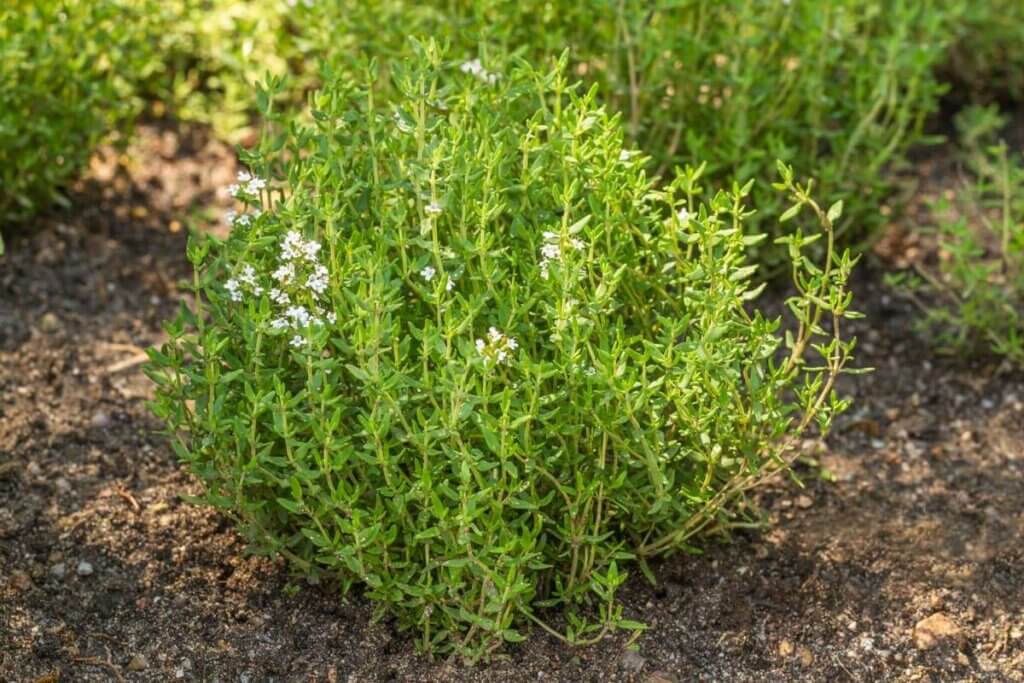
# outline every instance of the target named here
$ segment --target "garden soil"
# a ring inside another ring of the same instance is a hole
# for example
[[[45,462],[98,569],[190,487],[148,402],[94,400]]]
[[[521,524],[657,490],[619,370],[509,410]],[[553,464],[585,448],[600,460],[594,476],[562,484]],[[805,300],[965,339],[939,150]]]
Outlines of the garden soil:
[[[878,264],[899,265],[929,257],[929,245],[894,227],[866,262],[855,291],[868,320],[856,323],[860,365],[876,368],[870,375],[843,377],[839,390],[855,400],[826,441],[807,439],[798,482],[781,478],[758,495],[767,525],[724,540],[707,538],[702,555],[677,555],[654,564],[657,586],[634,575],[621,595],[627,616],[650,625],[630,649],[625,635],[576,650],[539,631],[485,666],[419,656],[410,637],[386,618],[375,621],[371,604],[357,594],[343,600],[331,586],[297,583],[281,561],[249,555],[225,517],[185,501],[198,485],[177,463],[145,405],[152,390],[140,367],[144,347],[162,341],[161,322],[173,314],[180,298],[178,283],[189,274],[183,250],[188,226],[215,226],[226,205],[235,165],[231,151],[195,132],[150,123],[127,153],[107,150],[95,158],[87,178],[73,191],[71,211],[43,218],[31,236],[9,237],[0,275],[0,681],[39,683],[110,681],[282,682],[471,681],[639,681],[1024,681],[1024,375],[993,360],[971,362],[936,355],[913,329],[914,310],[882,285]],[[941,157],[920,159],[921,204],[955,174]]]

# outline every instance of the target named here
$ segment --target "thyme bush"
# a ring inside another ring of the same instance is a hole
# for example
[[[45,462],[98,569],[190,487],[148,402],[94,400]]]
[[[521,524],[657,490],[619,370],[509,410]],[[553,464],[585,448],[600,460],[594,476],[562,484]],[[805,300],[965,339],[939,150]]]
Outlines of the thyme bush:
[[[951,199],[941,198],[932,208],[937,223],[929,228],[938,235],[939,254],[934,263],[918,265],[914,273],[892,274],[887,280],[919,305],[923,313],[919,326],[942,352],[969,355],[988,352],[1004,356],[1019,365],[1024,365],[1024,159],[1009,150],[997,133],[1006,126],[1006,119],[993,107],[973,107],[965,110],[957,119],[964,161],[968,173]]]
[[[149,35],[153,5],[148,1],[126,3],[122,0],[12,0],[0,8],[0,202],[0,221],[22,220],[53,203],[67,203],[61,191],[86,163],[96,144],[114,130],[124,126],[140,108],[141,103],[134,95],[134,77],[144,77],[154,65],[152,49],[144,36]]]
[[[229,238],[194,237],[187,252],[195,268],[195,302],[168,325],[169,342],[151,353],[150,374],[158,388],[154,412],[166,422],[175,450],[206,486],[204,501],[229,514],[259,552],[283,555],[309,579],[332,578],[346,591],[357,583],[385,611],[417,631],[422,649],[483,658],[534,624],[574,643],[594,642],[613,628],[636,629],[614,597],[630,565],[694,545],[697,534],[725,531],[755,514],[745,495],[792,460],[795,439],[814,425],[823,430],[847,404],[833,393],[833,382],[850,358],[853,342],[842,337],[840,320],[854,316],[845,284],[854,260],[834,248],[834,225],[842,206],[823,211],[783,165],[780,188],[793,202],[784,219],[809,210],[822,227],[809,235],[799,229],[780,240],[790,256],[796,293],[787,304],[796,321],[789,332],[756,310],[755,267],[745,255],[762,238],[744,233],[750,184],[704,195],[700,168],[687,168],[657,191],[643,170],[643,153],[624,145],[621,121],[598,104],[595,91],[571,86],[563,61],[549,73],[521,63],[448,62],[432,42],[392,72],[394,97],[382,105],[376,66],[368,63],[358,77],[332,76],[314,97],[308,124],[273,113],[274,88],[259,93],[270,127],[232,191],[241,203]],[[828,244],[819,267],[804,252],[818,238]],[[551,606],[563,611],[565,623],[550,618]]]

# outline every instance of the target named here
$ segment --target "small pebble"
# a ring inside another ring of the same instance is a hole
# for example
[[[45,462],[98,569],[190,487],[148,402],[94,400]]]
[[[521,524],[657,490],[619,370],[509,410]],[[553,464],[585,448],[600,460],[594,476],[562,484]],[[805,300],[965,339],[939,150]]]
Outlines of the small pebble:
[[[66,574],[66,567],[63,562],[59,562],[50,568],[50,575],[58,579],[63,579]]]
[[[94,573],[94,569],[92,564],[86,561],[82,560],[77,565],[76,571],[79,576],[89,576]]]
[[[57,315],[51,312],[46,312],[39,320],[39,328],[45,333],[52,333],[58,331],[61,326],[61,322]]]
[[[92,417],[90,421],[90,427],[98,429],[108,427],[111,421],[110,417],[105,411],[97,411]]]

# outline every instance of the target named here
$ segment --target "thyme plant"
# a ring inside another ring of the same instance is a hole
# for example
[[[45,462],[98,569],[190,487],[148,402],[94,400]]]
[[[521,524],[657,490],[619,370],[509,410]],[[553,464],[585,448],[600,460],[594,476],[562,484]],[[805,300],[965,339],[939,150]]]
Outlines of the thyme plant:
[[[133,80],[153,66],[153,51],[147,39],[152,0],[7,0],[0,9],[0,139],[0,222],[6,223],[24,219],[53,204],[67,204],[62,191],[87,162],[94,146],[115,130],[123,127],[141,107],[134,95]]]
[[[989,352],[1004,356],[1018,365],[1024,365],[1024,160],[997,137],[1007,120],[993,107],[973,107],[964,111],[957,120],[967,175],[963,178],[952,199],[939,199],[932,209],[937,223],[930,228],[938,236],[939,254],[933,263],[918,264],[914,272],[889,275],[888,281],[913,300],[923,312],[919,327],[926,332],[940,351],[958,354],[975,354]]]
[[[833,226],[842,206],[823,211],[785,165],[778,186],[793,202],[784,219],[810,210],[820,228],[783,237],[797,293],[787,302],[795,321],[783,335],[781,321],[760,314],[748,250],[763,238],[744,232],[750,184],[705,195],[701,167],[688,167],[658,190],[644,172],[645,154],[624,144],[621,120],[597,104],[596,92],[571,85],[564,56],[554,70],[536,70],[524,62],[452,62],[431,42],[391,71],[395,98],[382,105],[376,63],[366,63],[358,78],[332,76],[312,98],[309,124],[275,114],[273,86],[259,94],[269,127],[232,192],[241,201],[228,239],[194,236],[189,245],[195,303],[168,325],[169,341],[152,352],[149,372],[158,387],[153,411],[166,422],[175,451],[205,485],[204,501],[231,516],[259,552],[284,556],[301,575],[335,580],[343,593],[360,584],[369,598],[416,632],[423,650],[480,658],[524,637],[531,623],[572,643],[592,643],[614,629],[643,627],[624,618],[615,594],[630,569],[655,556],[693,548],[700,534],[724,533],[755,515],[747,494],[794,459],[794,443],[809,427],[824,430],[847,403],[832,391],[854,347],[842,334],[841,321],[853,316],[846,284],[854,259],[835,250]],[[804,254],[816,239],[826,243],[827,258],[819,266]]]

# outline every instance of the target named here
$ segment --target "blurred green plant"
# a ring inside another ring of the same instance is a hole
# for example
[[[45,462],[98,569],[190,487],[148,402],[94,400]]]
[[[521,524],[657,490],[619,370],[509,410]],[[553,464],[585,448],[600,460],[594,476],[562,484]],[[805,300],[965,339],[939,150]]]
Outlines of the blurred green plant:
[[[146,40],[155,5],[148,0],[10,0],[0,7],[0,200],[0,222],[21,220],[52,204],[67,204],[62,190],[87,162],[95,145],[114,130],[124,127],[140,109],[141,103],[134,93],[135,78],[146,78],[154,65],[152,45]]]
[[[303,91],[312,86],[316,73],[307,64],[315,63],[314,54],[330,49],[330,41],[318,46],[301,41],[302,30],[313,31],[313,27],[300,25],[293,21],[297,3],[284,0],[164,0],[152,20],[164,28],[154,38],[160,46],[161,60],[159,70],[162,77],[142,84],[146,94],[168,106],[172,115],[181,120],[209,124],[221,139],[234,143],[256,139],[254,95],[255,83],[269,76],[290,76],[292,85],[291,100],[293,106],[301,105]]]
[[[934,264],[919,265],[914,272],[888,276],[889,283],[914,300],[925,314],[919,324],[940,351],[957,355],[993,352],[1024,366],[1024,166],[1019,155],[1012,155],[1004,142],[994,142],[1005,125],[1005,118],[993,107],[973,107],[964,111],[957,120],[965,163],[971,177],[962,181],[952,200],[942,198],[933,207],[940,252]]]
[[[621,120],[598,104],[596,91],[571,86],[565,58],[549,73],[515,60],[447,61],[432,42],[392,68],[388,102],[377,99],[382,85],[375,65],[331,73],[304,120],[274,108],[277,81],[257,94],[268,128],[231,191],[243,208],[227,241],[194,236],[189,246],[195,302],[167,326],[169,341],[151,354],[149,373],[158,387],[153,409],[166,424],[176,453],[206,485],[205,501],[232,516],[259,552],[283,555],[311,581],[326,573],[347,588],[362,583],[368,596],[418,633],[421,648],[484,658],[534,624],[573,644],[593,643],[614,628],[638,629],[614,597],[631,563],[693,546],[697,534],[726,531],[757,519],[748,492],[791,464],[800,435],[813,426],[823,431],[848,404],[832,390],[854,347],[841,333],[842,319],[856,317],[846,285],[854,259],[836,249],[833,228],[843,206],[822,210],[784,164],[777,189],[791,198],[784,221],[809,210],[821,228],[779,238],[790,259],[796,293],[787,303],[795,319],[789,333],[756,310],[755,272],[746,252],[764,238],[744,232],[751,183],[705,197],[703,167],[687,167],[656,190],[643,170],[643,156],[623,143]],[[539,617],[541,607],[562,607],[566,626],[557,630]],[[816,241],[825,243],[822,266],[806,256]]]
[[[1024,3],[1019,0],[984,0],[968,3],[962,21],[955,25],[956,36],[947,62],[941,72],[942,77],[952,81],[956,96],[962,101],[989,102],[996,100],[1024,102]]]

